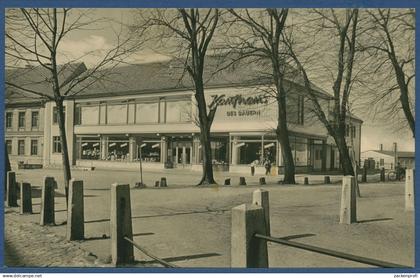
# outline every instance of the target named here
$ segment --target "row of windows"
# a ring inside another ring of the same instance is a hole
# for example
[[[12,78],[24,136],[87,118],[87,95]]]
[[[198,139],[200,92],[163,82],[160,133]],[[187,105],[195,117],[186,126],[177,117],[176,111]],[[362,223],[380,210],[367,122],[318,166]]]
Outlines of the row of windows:
[[[187,122],[191,120],[191,100],[166,100],[162,98],[158,100],[151,100],[147,102],[138,102],[130,101],[123,103],[104,103],[88,105],[84,105],[76,104],[75,109],[75,125],[93,125],[116,124],[156,123]]]
[[[30,145],[30,155],[38,155],[38,140],[36,139],[32,139]],[[25,155],[25,140],[23,139],[19,139],[18,142],[18,149],[17,154],[20,155]],[[8,154],[12,154],[13,153],[13,149],[12,140],[6,140],[6,146]]]
[[[26,111],[19,111],[18,114],[18,129],[25,128],[26,122]],[[39,111],[31,111],[31,128],[38,128],[39,126]],[[6,112],[6,122],[5,124],[6,128],[12,128],[13,118],[13,113],[11,112]]]

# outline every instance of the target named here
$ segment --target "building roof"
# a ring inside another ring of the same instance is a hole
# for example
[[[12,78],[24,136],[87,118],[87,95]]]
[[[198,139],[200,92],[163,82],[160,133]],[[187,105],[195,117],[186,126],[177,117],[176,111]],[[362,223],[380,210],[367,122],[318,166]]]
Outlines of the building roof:
[[[410,158],[414,158],[415,156],[415,152],[403,151],[397,151],[397,156],[399,157]],[[394,157],[394,151],[388,150],[368,150],[371,151],[386,155]],[[366,150],[365,152],[367,152]]]
[[[104,69],[94,76],[101,75],[101,79],[80,92],[78,91],[93,79],[87,79],[85,83],[75,87],[71,95],[75,98],[99,97],[168,91],[187,90],[193,89],[193,82],[184,68],[182,61],[173,59],[168,61],[142,64],[133,64]],[[265,73],[271,71],[268,63],[243,60],[233,65],[227,66],[226,57],[218,56],[208,56],[206,60],[206,66],[204,70],[204,80],[206,88],[217,87],[248,86],[257,85],[271,85],[271,80]],[[6,80],[25,88],[45,93],[52,96],[53,92],[48,70],[39,66],[6,70]],[[10,87],[6,87],[6,103],[30,102],[40,98],[32,94]],[[61,84],[80,64],[80,63],[61,66],[59,79]],[[292,67],[288,67],[288,74],[286,78],[291,83],[303,85],[303,81]],[[331,98],[331,95],[312,83],[313,89],[324,98]]]

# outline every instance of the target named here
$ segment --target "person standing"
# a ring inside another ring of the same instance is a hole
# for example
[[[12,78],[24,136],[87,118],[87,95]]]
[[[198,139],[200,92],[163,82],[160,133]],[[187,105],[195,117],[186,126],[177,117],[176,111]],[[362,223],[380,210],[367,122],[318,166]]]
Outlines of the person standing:
[[[266,175],[270,175],[271,169],[271,161],[268,159],[266,159],[264,165],[264,166],[266,170],[265,176]]]
[[[250,165],[251,167],[251,176],[254,176],[255,174],[255,168],[258,163],[258,160],[253,160],[255,161],[252,161]]]

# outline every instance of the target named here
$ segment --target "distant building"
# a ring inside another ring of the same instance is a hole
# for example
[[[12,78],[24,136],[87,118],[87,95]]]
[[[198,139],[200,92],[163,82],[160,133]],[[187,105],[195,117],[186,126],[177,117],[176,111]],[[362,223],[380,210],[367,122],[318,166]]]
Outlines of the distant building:
[[[369,169],[372,168],[378,169],[383,168],[389,170],[395,169],[395,165],[399,163],[401,167],[406,168],[415,168],[415,152],[402,151],[398,151],[397,148],[396,143],[394,143],[394,150],[382,150],[382,144],[378,150],[371,150],[365,151],[361,153],[361,158],[365,165],[370,165]]]
[[[116,67],[104,79],[64,102],[67,140],[69,147],[69,157],[72,165],[83,167],[138,169],[138,161],[142,159],[144,168],[162,169],[168,167],[201,170],[202,153],[199,137],[200,130],[196,124],[197,111],[192,82],[173,61]],[[216,170],[248,173],[251,162],[258,160],[259,164],[256,168],[256,173],[264,173],[263,160],[271,159],[274,174],[282,171],[283,165],[280,145],[276,138],[275,131],[277,124],[277,103],[268,93],[272,88],[271,79],[255,78],[257,71],[250,62],[215,74],[207,68],[205,72],[205,95],[207,104],[217,103],[218,107],[211,130],[213,162]],[[340,168],[338,148],[311,110],[311,102],[305,94],[301,80],[287,79],[285,85],[287,92],[287,112],[291,147],[298,172],[322,171]],[[39,134],[39,147],[36,159],[46,167],[61,165],[61,145],[55,113],[55,103],[51,101],[43,102],[41,107],[36,108],[26,99],[26,109],[40,109],[43,124]],[[361,119],[352,115],[347,118],[346,140],[356,160],[360,162]],[[29,151],[30,138],[25,139],[25,155],[16,156],[20,140],[16,134],[19,130],[6,130],[6,142],[13,145],[11,160],[34,163]],[[333,96],[312,84],[324,108],[332,107]],[[14,115],[15,127],[19,113],[10,90],[5,90],[9,97],[5,111]],[[31,73],[31,76],[17,75],[36,79],[40,74]],[[38,83],[21,80],[22,85]],[[12,70],[7,72],[6,79],[14,75]],[[209,57],[207,61],[211,68],[214,61]]]

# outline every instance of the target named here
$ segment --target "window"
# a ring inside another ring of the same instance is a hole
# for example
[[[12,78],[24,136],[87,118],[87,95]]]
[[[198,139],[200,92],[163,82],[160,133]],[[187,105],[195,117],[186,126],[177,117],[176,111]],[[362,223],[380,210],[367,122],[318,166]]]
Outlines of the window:
[[[81,106],[78,104],[76,104],[74,108],[74,124],[76,125],[80,125],[81,123]]]
[[[39,112],[37,111],[32,111],[31,116],[31,127],[34,128],[38,128],[39,124]]]
[[[124,161],[129,160],[129,142],[128,137],[109,137],[108,143],[107,150],[108,155],[107,160],[116,161]]]
[[[6,128],[12,128],[12,124],[13,114],[12,112],[6,112]]]
[[[384,166],[384,160],[382,157],[380,160],[380,166]]]
[[[166,122],[185,122],[189,120],[190,119],[191,109],[191,102],[187,100],[183,100],[179,101],[167,101],[166,104]]]
[[[126,124],[127,122],[127,104],[110,104],[112,105],[107,105],[107,123],[110,124]]]
[[[79,157],[80,159],[91,160],[96,160],[100,159],[101,155],[101,149],[100,138],[98,137],[81,137],[78,143],[79,149]]]
[[[145,141],[137,148],[141,148],[141,155],[142,161],[147,162],[160,162],[161,148],[161,146],[160,141]]]
[[[57,124],[58,122],[58,109],[55,105],[55,107],[53,107],[53,124]],[[67,107],[63,107],[63,112],[65,118],[65,108]]]
[[[23,112],[19,112],[18,117],[18,127],[20,128],[24,128],[25,126],[25,114],[27,113]]]
[[[18,140],[18,155],[24,155],[25,153],[25,140],[21,139],[22,140]]]
[[[136,106],[136,123],[157,123],[158,121],[158,117],[159,111],[158,106],[158,102],[152,102],[148,103],[137,103]]]
[[[303,125],[304,121],[304,97],[300,95],[288,95],[287,98],[287,104],[286,108],[288,117],[288,122],[295,124],[302,125]]]
[[[6,144],[7,154],[10,154],[8,155],[12,154],[12,140],[6,140]]]
[[[61,153],[61,143],[60,136],[53,136],[53,141],[52,139],[53,145],[53,153]]]
[[[31,140],[31,155],[38,155],[38,140],[34,139],[35,140]]]

